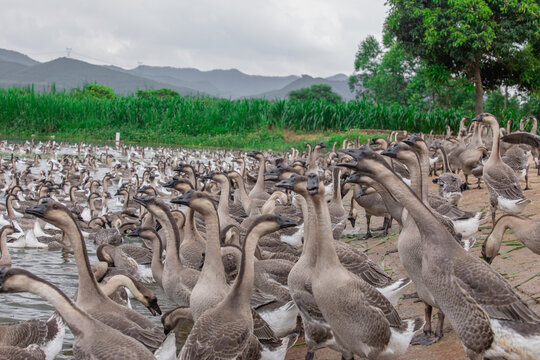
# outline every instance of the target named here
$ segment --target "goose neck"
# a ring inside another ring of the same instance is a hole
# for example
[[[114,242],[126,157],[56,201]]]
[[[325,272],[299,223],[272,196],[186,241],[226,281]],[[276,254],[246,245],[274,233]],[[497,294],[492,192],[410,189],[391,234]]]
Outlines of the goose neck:
[[[315,238],[317,242],[317,253],[316,268],[321,270],[327,268],[338,266],[340,262],[333,245],[333,237],[331,225],[331,220],[327,204],[322,191],[321,193],[321,187],[319,187],[319,192],[315,195],[312,196],[316,217],[316,231]]]

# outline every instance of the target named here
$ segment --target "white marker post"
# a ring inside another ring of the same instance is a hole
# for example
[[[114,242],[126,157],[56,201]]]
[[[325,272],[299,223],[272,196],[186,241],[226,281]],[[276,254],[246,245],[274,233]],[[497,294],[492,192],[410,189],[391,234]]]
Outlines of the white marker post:
[[[118,132],[116,132],[116,140],[115,138],[116,147],[120,146],[119,145],[120,139],[120,133]]]

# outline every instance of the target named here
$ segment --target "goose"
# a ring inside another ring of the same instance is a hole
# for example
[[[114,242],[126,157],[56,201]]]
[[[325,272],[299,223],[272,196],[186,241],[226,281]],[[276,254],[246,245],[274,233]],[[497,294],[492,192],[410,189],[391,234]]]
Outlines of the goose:
[[[361,149],[353,153],[358,171],[381,183],[407,210],[416,223],[420,231],[422,251],[422,275],[426,285],[456,332],[470,359],[474,360],[486,358],[534,358],[539,356],[540,332],[540,319],[519,296],[514,288],[501,276],[484,261],[471,255],[455,242],[451,235],[438,221],[431,212],[409,188],[399,180],[380,155],[366,149]]]
[[[153,229],[148,227],[143,227],[139,226],[134,230],[126,235],[129,237],[138,237],[149,240],[152,244],[152,253],[151,268],[152,276],[156,283],[161,287],[163,287],[162,283],[163,269],[164,267],[162,262],[163,250],[162,242],[157,232]]]
[[[336,240],[340,239],[342,233],[346,225],[347,214],[343,206],[341,192],[341,188],[340,179],[341,171],[339,167],[335,167],[332,171],[333,178],[333,187],[332,196],[331,200],[329,204],[329,209],[332,222],[333,235]]]
[[[162,225],[166,235],[167,252],[165,258],[162,276],[162,283],[165,293],[173,303],[179,306],[189,306],[189,301],[192,290],[196,284],[200,273],[197,270],[184,266],[180,260],[178,253],[181,243],[181,241],[179,229],[168,206],[162,201],[154,197],[147,197],[134,197],[135,201],[145,207]]]
[[[49,246],[48,244],[39,242],[37,238],[34,233],[34,229],[30,229],[22,233],[18,236],[17,240],[8,242],[7,245],[10,248],[48,248]]]
[[[8,250],[7,243],[7,237],[14,233],[19,232],[19,230],[15,228],[10,224],[3,226],[0,230],[0,250],[1,254],[0,259],[0,266],[7,266],[11,265],[11,257]]]
[[[317,246],[314,271],[312,285],[314,298],[322,314],[331,326],[336,338],[336,342],[344,349],[344,357],[351,360],[355,355],[371,358],[394,359],[405,353],[410,341],[414,334],[424,323],[419,319],[413,319],[402,321],[399,315],[388,299],[362,279],[353,275],[342,266],[332,244],[332,236],[330,218],[327,205],[324,199],[324,187],[315,174],[309,174],[307,184],[308,196],[312,199],[317,221],[315,239]]]
[[[0,271],[0,293],[31,292],[47,300],[55,307],[75,336],[73,348],[73,354],[76,359],[101,359],[105,360],[118,358],[118,357],[143,360],[156,359],[150,351],[137,341],[95,319],[75,304],[60,290],[50,283],[23,269],[12,268],[7,270],[3,267]]]
[[[443,170],[441,175],[437,178],[433,179],[433,183],[437,184],[438,186],[439,195],[446,199],[454,205],[458,205],[462,198],[462,192],[468,187],[462,181],[461,177],[458,175],[453,173],[451,169],[446,151],[439,143],[435,147],[440,154],[443,160]]]
[[[96,250],[96,254],[99,260],[108,262],[109,265],[124,270],[129,274],[137,278],[146,283],[150,283],[154,281],[151,274],[151,269],[148,268],[152,261],[152,251],[143,247],[129,244],[125,244],[117,246],[113,246],[108,244],[100,244]]]
[[[500,134],[498,121],[492,114],[486,113],[482,113],[473,119],[474,122],[482,122],[488,124],[491,128],[494,138],[491,154],[483,169],[483,174],[484,180],[488,189],[490,208],[492,217],[492,223],[495,223],[496,210],[499,209],[505,212],[513,214],[520,214],[531,201],[530,199],[526,199],[520,186],[519,181],[514,171],[502,161],[499,151]]]
[[[172,331],[174,331],[182,325],[184,321],[193,321],[191,311],[189,307],[178,307],[173,309],[162,315],[161,320],[164,329],[164,333],[167,335]]]
[[[264,188],[264,184],[266,168],[266,161],[265,157],[262,152],[258,151],[252,151],[246,155],[255,159],[259,161],[259,167],[257,180],[255,185],[249,193],[249,197],[253,199],[266,200],[271,196],[266,192]]]
[[[137,280],[129,275],[122,274],[118,274],[109,278],[106,283],[102,282],[99,283],[100,288],[105,295],[112,298],[118,289],[121,287],[127,288],[134,298],[146,306],[153,316],[160,315],[162,314],[161,310],[158,304],[158,300],[152,291],[145,287]]]
[[[114,302],[100,290],[91,271],[85,243],[79,228],[69,210],[63,205],[53,200],[45,200],[41,204],[25,209],[26,213],[33,215],[61,228],[69,239],[74,252],[79,278],[79,287],[77,301],[77,305],[94,318],[106,324],[135,339],[152,351],[156,350],[165,339],[162,333],[152,322],[133,310],[124,307]]]
[[[61,316],[56,312],[46,321],[35,319],[24,321],[5,323],[0,324],[0,348],[7,346],[11,347],[26,348],[33,345],[37,345],[44,355],[43,359],[50,360],[54,359],[61,350],[65,332],[65,323]],[[0,356],[5,355],[1,349]],[[16,356],[7,358],[12,359],[16,358]]]
[[[227,295],[230,290],[227,281],[221,257],[219,224],[217,211],[214,203],[210,196],[202,192],[196,192],[191,190],[183,195],[172,199],[170,203],[176,203],[188,206],[194,210],[202,214],[205,218],[207,234],[205,256],[203,266],[197,282],[191,293],[190,300],[190,306],[192,317],[195,322],[206,311],[216,305]],[[258,326],[264,326],[258,316],[254,313],[254,321],[258,322]],[[296,324],[296,315],[293,311],[293,322],[292,329]]]
[[[391,215],[398,220],[402,227],[398,239],[397,249],[402,264],[415,285],[416,290],[420,299],[425,303],[425,322],[423,333],[418,335],[413,338],[413,344],[430,345],[442,338],[443,334],[444,315],[439,309],[438,320],[438,325],[436,330],[433,334],[431,324],[431,318],[433,307],[438,307],[433,297],[426,286],[422,274],[422,253],[419,230],[415,222],[407,213],[399,202],[396,202],[390,192],[380,185],[376,180],[372,180],[372,186],[380,193],[388,208],[395,212]],[[410,188],[420,197],[422,196],[422,176],[417,155],[414,151],[407,151],[412,149],[406,144],[402,142],[395,144],[381,154],[393,157],[407,163],[411,173],[411,184]],[[344,163],[341,165],[355,170],[356,163]],[[348,150],[343,152],[349,155],[354,156],[359,150]],[[358,177],[367,177],[359,174]]]
[[[179,356],[179,360],[186,360],[195,359],[199,360],[223,358],[233,359],[240,358],[267,358],[264,353],[260,354],[262,349],[253,332],[253,322],[250,301],[251,294],[253,289],[254,267],[253,263],[255,247],[259,238],[265,234],[278,230],[279,228],[296,225],[296,223],[277,215],[261,215],[248,231],[247,237],[243,244],[242,255],[242,260],[239,273],[231,289],[224,299],[215,306],[202,314],[195,323]],[[281,346],[273,351],[272,358],[283,359],[287,350],[296,341],[297,335],[285,338]]]
[[[522,190],[530,190],[528,173],[530,164],[528,159],[531,152],[527,149],[524,149],[522,144],[522,146],[511,146],[504,154],[501,158],[504,163],[514,170],[517,176],[520,180],[524,179],[526,184],[525,188]]]
[[[516,238],[520,241],[530,250],[536,254],[540,255],[540,220],[536,219],[529,219],[510,214],[507,214],[500,217],[494,225],[490,233],[484,242],[482,248],[482,255],[484,259],[491,264],[493,260],[498,254],[505,231],[508,229],[512,230]]]

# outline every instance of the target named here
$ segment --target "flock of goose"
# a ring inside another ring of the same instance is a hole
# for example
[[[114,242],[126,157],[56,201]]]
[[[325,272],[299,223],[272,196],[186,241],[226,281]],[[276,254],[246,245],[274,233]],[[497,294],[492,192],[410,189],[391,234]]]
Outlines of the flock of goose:
[[[540,255],[540,220],[518,216],[532,200],[525,197],[519,180],[529,178],[530,158],[537,162],[540,146],[535,117],[521,120],[521,131],[500,128],[496,117],[485,112],[468,122],[464,116],[457,137],[414,134],[397,141],[397,132],[364,145],[348,140],[324,153],[325,144],[308,145],[305,154],[293,149],[288,153],[215,151],[119,146],[115,147],[28,141],[23,144],[0,143],[0,184],[6,200],[0,218],[0,293],[30,292],[52,304],[56,311],[45,321],[38,319],[0,324],[0,359],[54,359],[61,350],[66,324],[74,336],[72,351],[76,359],[283,359],[301,335],[308,349],[304,359],[314,359],[316,350],[327,347],[340,353],[342,359],[398,359],[412,343],[427,346],[442,339],[444,320],[449,322],[470,359],[540,359],[540,318],[501,275],[489,265],[497,255],[507,228],[531,251]],[[398,222],[397,254],[409,277],[394,280],[362,251],[341,239],[349,220],[354,229],[357,216],[365,212],[367,223],[365,238],[373,237],[370,217],[384,217],[383,234]],[[10,256],[10,247],[47,249],[52,258],[58,250],[73,252],[79,287],[73,299],[54,284],[55,279],[45,279],[19,266]],[[486,185],[493,227],[482,247],[483,260],[468,252],[487,213],[462,211],[458,206],[467,188],[470,175]],[[414,286],[416,296],[425,304],[425,316],[403,319],[395,307],[405,288]],[[132,299],[142,303],[153,315],[161,314],[162,327],[129,306]],[[176,349],[175,333],[187,320],[194,323],[180,351]],[[161,288],[172,307],[163,315],[151,286]],[[428,192],[428,176],[436,174],[439,193]],[[438,322],[434,331],[431,324],[433,307],[438,310]],[[96,246],[96,258],[90,258],[87,245]],[[529,119],[534,125],[530,133],[523,130]],[[497,211],[506,213],[496,219]]]

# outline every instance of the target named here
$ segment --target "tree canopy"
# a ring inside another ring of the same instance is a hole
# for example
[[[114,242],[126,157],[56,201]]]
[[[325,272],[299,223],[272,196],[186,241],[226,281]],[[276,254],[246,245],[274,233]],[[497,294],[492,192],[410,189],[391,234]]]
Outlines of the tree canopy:
[[[326,84],[317,84],[310,87],[291,91],[288,95],[291,100],[314,100],[323,99],[335,103],[341,101],[341,97],[338,93],[333,92],[331,86]]]
[[[453,75],[466,77],[475,84],[476,98],[475,109],[477,114],[483,111],[483,100],[484,88],[493,89],[503,84],[518,87],[537,93],[540,86],[539,74],[540,26],[539,17],[540,7],[537,0],[451,0],[432,1],[416,0],[388,0],[390,11],[385,23],[385,38],[394,38],[407,53],[424,61],[429,66],[435,66]]]

